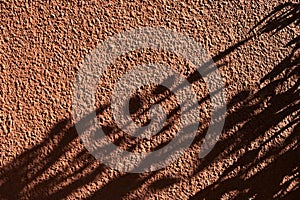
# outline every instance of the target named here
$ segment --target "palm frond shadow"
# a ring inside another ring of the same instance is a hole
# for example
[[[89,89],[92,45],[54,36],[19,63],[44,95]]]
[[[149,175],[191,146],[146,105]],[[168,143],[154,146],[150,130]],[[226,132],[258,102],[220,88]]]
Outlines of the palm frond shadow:
[[[233,191],[235,194],[232,199],[242,199],[253,197],[260,199],[283,198],[292,199],[299,195],[299,165],[300,161],[299,142],[300,123],[299,114],[300,109],[299,98],[299,78],[286,90],[281,89],[285,83],[295,77],[299,77],[299,57],[300,37],[298,36],[286,44],[293,49],[271,72],[261,79],[261,89],[255,93],[251,91],[244,91],[232,98],[228,105],[229,109],[234,106],[238,108],[228,113],[223,133],[231,133],[226,137],[218,142],[211,152],[197,164],[197,168],[192,176],[196,177],[203,170],[212,163],[235,155],[242,149],[246,149],[236,160],[233,164],[225,168],[218,180],[198,192],[191,191],[190,199],[220,199],[224,194]],[[38,145],[20,155],[12,162],[1,168],[0,183],[0,198],[5,199],[15,199],[29,197],[33,199],[58,199],[65,198],[78,189],[92,183],[96,178],[108,176],[109,168],[95,160],[81,144],[71,119],[67,119],[55,124],[48,137]],[[220,60],[240,46],[245,45],[247,41],[262,34],[272,34],[292,25],[299,25],[300,13],[299,4],[287,3],[277,7],[254,27],[248,37],[219,54],[214,56],[213,60]],[[93,194],[89,195],[88,199],[118,199],[143,186],[149,180],[161,171],[156,171],[151,173],[135,174],[114,172],[110,177],[103,179],[105,184]],[[147,186],[151,191],[156,192],[179,182],[181,178],[163,177]],[[64,168],[60,169],[59,173],[51,174],[55,165],[64,157],[68,156],[65,152],[72,152],[77,149]],[[194,141],[195,145],[200,143],[204,136],[200,135]],[[199,76],[194,74],[189,78],[192,83]],[[239,127],[232,135],[232,127]],[[100,112],[110,105],[106,105],[98,110]],[[282,126],[282,121],[289,121]],[[285,177],[292,177],[284,181]],[[274,127],[279,127],[272,131]]]

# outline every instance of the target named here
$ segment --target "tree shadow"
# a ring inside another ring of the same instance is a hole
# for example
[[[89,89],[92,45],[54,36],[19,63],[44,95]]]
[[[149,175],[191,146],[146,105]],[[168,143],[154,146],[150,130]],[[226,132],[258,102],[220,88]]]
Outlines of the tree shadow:
[[[190,199],[220,199],[230,192],[234,192],[229,199],[244,199],[248,198],[265,199],[281,198],[292,199],[299,197],[299,165],[300,161],[299,154],[299,120],[300,122],[299,113],[300,109],[299,98],[299,53],[300,41],[298,36],[286,45],[294,47],[290,54],[285,57],[274,69],[261,79],[261,85],[266,85],[257,92],[244,91],[233,98],[229,104],[228,109],[239,104],[238,109],[231,113],[226,118],[226,124],[223,131],[228,131],[233,127],[240,124],[236,133],[219,142],[215,147],[199,166],[198,171],[204,170],[205,166],[217,159],[229,158],[235,155],[239,152],[244,151],[240,157],[230,166],[224,171],[217,181],[197,193]],[[258,28],[258,34],[277,32],[286,27],[292,24],[299,25],[299,4],[288,3],[276,7],[274,11],[265,18],[254,28]],[[293,80],[294,84],[286,86],[286,83]],[[287,177],[293,177],[288,181],[284,182]]]
[[[299,100],[299,58],[300,36],[298,36],[285,45],[293,48],[290,54],[285,57],[277,66],[261,79],[261,88],[258,92],[243,91],[231,99],[228,105],[228,113],[223,133],[228,136],[218,142],[212,151],[199,163],[195,172],[192,176],[196,176],[213,162],[227,158],[235,157],[236,161],[225,169],[217,180],[211,184],[190,197],[192,199],[220,199],[229,192],[233,192],[231,199],[243,199],[247,198],[268,199],[275,198],[296,199],[299,195],[299,139],[300,135],[299,116],[300,107]],[[65,198],[78,189],[92,183],[96,178],[107,177],[103,179],[104,185],[94,193],[87,195],[89,199],[120,199],[129,193],[143,186],[149,180],[161,171],[139,174],[121,173],[110,169],[96,160],[82,145],[71,119],[66,119],[56,124],[50,132],[48,137],[38,145],[24,152],[9,164],[1,168],[0,183],[0,199],[17,199],[21,198],[40,199],[60,199]],[[213,57],[214,62],[220,60],[254,37],[258,37],[262,34],[274,34],[291,25],[299,26],[300,16],[300,4],[286,3],[277,7],[251,30],[248,37],[217,55]],[[163,177],[146,186],[154,193],[179,182],[181,178]],[[200,79],[201,75],[193,73],[188,79],[191,83]],[[203,138],[203,133],[194,139],[194,144],[200,143]],[[62,158],[69,158],[67,164],[58,165]],[[110,105],[105,105],[96,112],[101,112]],[[233,134],[229,134],[234,127],[239,127]],[[61,166],[57,173],[52,173],[57,166]],[[71,158],[66,152],[73,152]],[[106,132],[111,131],[108,126]],[[241,155],[235,156],[242,151]],[[293,81],[291,85],[286,84]],[[237,108],[232,111],[233,107]]]

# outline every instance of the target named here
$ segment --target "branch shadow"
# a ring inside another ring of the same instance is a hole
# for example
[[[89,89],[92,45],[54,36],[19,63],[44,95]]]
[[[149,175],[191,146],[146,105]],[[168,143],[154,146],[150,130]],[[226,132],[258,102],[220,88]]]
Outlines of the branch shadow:
[[[290,54],[285,57],[271,72],[261,79],[261,89],[255,93],[251,91],[243,91],[231,99],[228,105],[228,111],[233,107],[238,108],[228,114],[223,133],[229,133],[235,126],[239,127],[236,131],[217,143],[213,150],[201,161],[193,175],[195,177],[209,165],[213,162],[236,156],[239,151],[244,151],[233,164],[224,169],[217,181],[190,196],[190,199],[220,199],[229,192],[234,192],[232,199],[243,199],[247,198],[268,199],[276,198],[295,199],[299,196],[299,165],[300,161],[299,152],[300,122],[299,113],[300,109],[299,98],[299,58],[300,36],[298,36],[285,45],[293,48]],[[78,189],[90,184],[98,177],[110,176],[111,170],[96,160],[82,145],[71,119],[66,119],[56,124],[50,132],[48,137],[39,144],[20,155],[9,164],[1,168],[0,183],[0,199],[17,199],[21,198],[40,199],[63,199]],[[246,44],[249,40],[262,34],[274,34],[287,27],[293,25],[299,26],[300,20],[300,4],[286,3],[277,7],[251,30],[248,37],[213,57],[214,62],[220,60],[241,46]],[[120,199],[129,193],[141,187],[149,180],[161,171],[149,172],[151,173],[135,174],[115,172],[109,177],[104,180],[104,185],[94,193],[89,195],[88,199]],[[155,193],[180,181],[180,178],[164,177],[146,186]],[[69,161],[56,173],[50,173],[62,158],[68,158],[67,152],[72,152],[76,149]],[[192,74],[188,79],[191,83],[200,79],[199,74]],[[204,138],[202,133],[193,142],[198,143]],[[294,84],[285,89],[286,83],[294,80]],[[105,105],[97,111],[101,112],[110,105]],[[107,131],[111,131],[108,126]],[[49,172],[49,177],[45,176]]]

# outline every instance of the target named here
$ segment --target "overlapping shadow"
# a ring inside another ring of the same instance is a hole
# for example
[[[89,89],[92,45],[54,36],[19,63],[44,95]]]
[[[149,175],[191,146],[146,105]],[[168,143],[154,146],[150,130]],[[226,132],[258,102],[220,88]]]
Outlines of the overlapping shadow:
[[[299,133],[300,129],[299,122],[300,103],[299,76],[299,51],[300,43],[299,36],[288,43],[287,46],[293,46],[291,53],[284,58],[271,72],[261,79],[261,85],[266,85],[257,92],[253,93],[246,91],[242,92],[233,98],[229,104],[229,108],[240,104],[239,109],[229,114],[226,118],[226,124],[224,131],[228,131],[236,125],[241,124],[236,133],[219,142],[215,147],[200,165],[198,171],[200,171],[211,162],[235,155],[241,150],[245,151],[241,157],[223,172],[217,181],[194,195],[191,199],[219,199],[226,193],[231,192],[235,193],[231,199],[246,199],[250,197],[258,199],[271,199],[275,198],[296,199],[299,197],[299,165],[300,161],[299,154]],[[265,18],[254,28],[258,28],[257,34],[270,33],[277,32],[286,27],[292,24],[299,25],[300,13],[299,4],[288,3],[279,6],[270,14]],[[294,84],[287,86],[284,85],[290,80],[294,80]],[[286,177],[292,177],[288,181],[284,182]],[[282,123],[287,118],[288,122]],[[278,127],[275,131],[273,127]],[[235,175],[232,177],[232,171]]]
[[[200,163],[194,173],[195,177],[209,165],[213,162],[226,158],[235,157],[236,161],[225,169],[217,181],[190,197],[192,199],[220,199],[225,193],[233,192],[233,199],[245,199],[251,197],[259,199],[270,199],[275,198],[296,199],[299,194],[299,167],[300,159],[299,155],[300,119],[299,114],[300,110],[299,97],[299,59],[300,35],[290,41],[286,46],[294,48],[271,72],[261,79],[261,89],[256,92],[244,91],[232,98],[228,105],[228,112],[224,129],[224,134],[229,133],[235,126],[239,128],[217,143],[215,147]],[[0,183],[0,199],[16,199],[20,198],[41,199],[62,199],[82,187],[91,183],[95,178],[104,175],[109,169],[95,160],[81,145],[79,149],[80,142],[75,128],[70,119],[67,119],[58,123],[50,132],[48,138],[36,146],[22,154],[9,164],[1,168]],[[287,3],[279,6],[254,27],[248,37],[212,58],[216,61],[221,59],[232,52],[238,47],[243,45],[249,40],[262,34],[272,34],[292,25],[299,26],[300,10],[299,4]],[[89,195],[88,199],[118,199],[142,186],[149,179],[160,172],[159,171],[141,174],[120,173],[116,172],[106,184],[93,194]],[[148,186],[154,192],[177,183],[181,178],[160,177],[162,178]],[[74,148],[78,150],[69,160],[68,164],[64,165],[71,169],[63,168],[57,171],[62,173],[50,174],[57,162]],[[197,80],[200,76],[194,73],[189,79],[190,83]],[[195,138],[195,143],[199,143],[203,136]],[[244,152],[237,157],[237,152]],[[97,111],[101,112],[107,105]],[[237,108],[232,111],[232,107]],[[45,176],[48,172],[50,176]]]

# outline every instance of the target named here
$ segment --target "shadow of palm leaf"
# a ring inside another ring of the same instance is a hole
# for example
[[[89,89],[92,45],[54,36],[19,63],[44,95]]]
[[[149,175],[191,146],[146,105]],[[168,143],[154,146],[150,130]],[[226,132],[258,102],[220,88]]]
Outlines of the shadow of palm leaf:
[[[261,199],[281,198],[292,199],[299,195],[299,134],[300,130],[299,121],[299,79],[285,91],[277,92],[283,84],[299,76],[299,49],[300,45],[299,36],[287,43],[287,47],[293,47],[292,51],[268,74],[261,80],[261,84],[266,84],[256,94],[249,91],[243,91],[232,99],[229,103],[229,108],[238,105],[237,109],[227,115],[224,130],[224,134],[228,133],[235,126],[241,124],[237,131],[217,143],[215,147],[199,164],[194,177],[212,162],[228,157],[232,157],[243,148],[247,150],[230,166],[225,168],[218,180],[195,194],[191,195],[191,199],[220,199],[226,192],[235,191],[234,199],[244,199],[250,197]],[[0,183],[0,197],[6,199],[14,199],[30,197],[32,199],[58,199],[65,198],[79,188],[89,184],[97,177],[107,177],[103,186],[93,194],[89,195],[88,199],[119,199],[131,192],[142,187],[149,187],[154,192],[171,186],[182,179],[161,176],[161,178],[148,185],[144,185],[150,178],[157,175],[160,171],[144,174],[123,174],[118,172],[108,173],[110,169],[99,163],[81,145],[75,128],[69,118],[57,124],[49,133],[49,137],[36,146],[20,155],[12,162],[1,168]],[[300,14],[299,4],[287,3],[277,7],[252,29],[252,35],[213,57],[215,61],[221,59],[243,45],[255,35],[275,33],[291,25],[299,25]],[[58,173],[45,176],[66,154],[75,149],[75,153]],[[191,83],[201,78],[197,73],[189,78]],[[275,126],[277,130],[270,133],[266,139],[260,139]],[[203,136],[199,135],[195,140],[194,144],[199,144]],[[277,126],[288,118],[289,121],[283,126]],[[255,148],[249,148],[256,141]],[[268,146],[271,142],[276,145]]]

